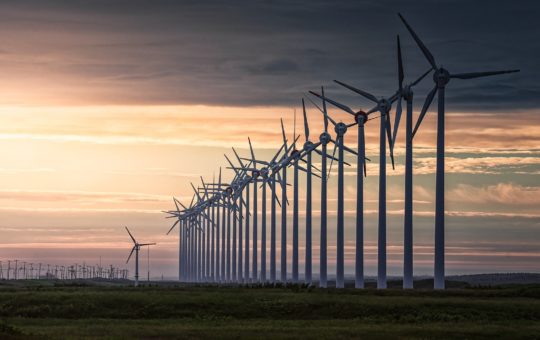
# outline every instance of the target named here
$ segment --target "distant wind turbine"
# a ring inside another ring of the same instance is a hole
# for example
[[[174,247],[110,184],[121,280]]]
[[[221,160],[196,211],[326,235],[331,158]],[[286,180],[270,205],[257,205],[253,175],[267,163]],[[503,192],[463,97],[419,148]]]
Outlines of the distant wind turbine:
[[[135,281],[134,285],[138,287],[139,279],[139,251],[141,247],[146,246],[154,245],[157,243],[145,243],[141,244],[137,242],[127,227],[125,227],[125,228],[132,240],[134,244],[134,245],[127,259],[126,263],[128,263],[134,251],[135,253]]]

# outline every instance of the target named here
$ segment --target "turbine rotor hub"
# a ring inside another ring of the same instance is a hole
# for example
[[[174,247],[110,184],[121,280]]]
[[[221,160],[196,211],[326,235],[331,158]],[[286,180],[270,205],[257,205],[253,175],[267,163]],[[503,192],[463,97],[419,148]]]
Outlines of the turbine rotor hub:
[[[385,113],[391,110],[391,104],[389,100],[385,98],[381,98],[378,104],[378,106],[380,111]]]
[[[290,156],[294,159],[295,159],[299,158],[300,154],[299,150],[295,149],[293,151],[292,149]]]
[[[336,134],[340,136],[344,135],[345,134],[347,130],[347,125],[341,122],[337,124],[336,123],[335,130]]]
[[[367,122],[368,116],[366,112],[362,111],[358,111],[355,116],[355,120],[357,124],[362,125],[363,125]]]
[[[326,145],[330,142],[331,138],[331,137],[327,132],[323,132],[320,136],[320,142],[324,145]]]
[[[438,87],[444,87],[450,80],[450,76],[449,72],[445,69],[441,67],[434,72],[433,77],[434,82],[436,83]]]
[[[409,101],[412,100],[413,96],[413,91],[411,86],[410,85],[406,85],[402,90],[402,96],[405,100]]]

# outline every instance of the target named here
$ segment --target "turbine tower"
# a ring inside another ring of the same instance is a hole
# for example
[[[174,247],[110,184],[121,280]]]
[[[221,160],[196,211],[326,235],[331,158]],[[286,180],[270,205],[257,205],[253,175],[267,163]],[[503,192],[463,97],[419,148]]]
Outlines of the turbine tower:
[[[157,243],[145,243],[141,244],[137,242],[126,226],[125,228],[132,240],[134,244],[134,245],[127,259],[126,263],[128,263],[134,251],[135,253],[135,281],[134,286],[137,287],[139,282],[139,251],[141,247],[146,246],[154,245]]]
[[[272,171],[272,167],[276,166],[276,160],[283,149],[285,145],[283,143],[282,145],[271,160],[268,162],[255,159],[253,151],[251,155],[252,156],[251,161],[254,165],[256,163],[264,165],[263,167],[258,170],[258,177],[260,178],[262,192],[261,223],[261,268],[260,281],[264,283],[266,280],[266,254],[267,256],[266,247],[266,240],[267,232],[266,228],[267,224],[266,218],[267,210],[267,190],[266,185],[270,186],[272,198],[271,229],[271,259],[273,253],[273,264],[274,273],[273,280],[275,280],[275,207],[276,201],[280,206],[280,202],[275,193],[275,171]],[[250,159],[242,158],[244,160],[248,160]],[[258,238],[254,236],[255,241]],[[269,175],[271,171],[273,175]]]
[[[320,261],[319,288],[327,288],[327,178],[328,180],[327,171],[327,144],[331,141],[331,137],[328,132],[328,119],[326,107],[326,101],[322,99],[323,108],[321,109],[310,99],[313,105],[317,107],[322,112],[324,120],[324,132],[320,135],[319,139],[321,147],[320,151],[315,149],[315,151],[321,155],[321,213],[320,217],[321,221],[320,232]],[[321,95],[324,99],[324,88],[321,86]]]
[[[395,145],[398,130],[402,113],[402,99],[406,100],[406,126],[405,139],[406,143],[405,168],[404,226],[404,255],[403,278],[403,289],[413,289],[413,185],[413,153],[412,132],[413,110],[413,87],[432,71],[431,68],[412,83],[403,85],[404,72],[399,34],[397,40],[398,74],[398,90],[397,94],[398,98],[392,141],[392,145]]]
[[[355,112],[349,107],[325,96],[324,100],[346,112],[354,116],[355,120],[355,124],[350,124],[350,126],[357,125],[358,129],[357,150],[357,172],[356,225],[356,240],[355,263],[355,288],[364,288],[364,223],[363,214],[364,210],[363,199],[363,176],[367,176],[366,169],[366,160],[370,161],[365,156],[365,133],[364,128],[367,121],[374,118],[368,118],[368,116],[373,113],[367,113],[361,110]]]
[[[386,199],[386,138],[388,138],[392,167],[394,167],[393,147],[391,143],[391,134],[390,111],[392,103],[392,99],[382,98],[378,99],[374,95],[346,84],[342,82],[335,80],[335,82],[364,97],[376,104],[374,108],[366,113],[370,114],[378,110],[381,114],[380,125],[380,144],[379,175],[379,197],[378,228],[378,273],[377,288],[382,289],[387,288],[387,259],[386,244],[387,240],[386,231],[387,226]]]
[[[334,126],[336,134],[336,141],[330,140],[334,145],[333,156],[337,149],[338,153],[338,180],[337,215],[337,243],[336,276],[336,288],[344,288],[344,164],[346,163],[344,160],[344,150],[357,156],[359,155],[354,151],[344,145],[344,137],[348,128],[355,124],[347,125],[342,122],[338,123],[334,120],[326,113],[326,117]],[[326,102],[325,97],[314,92],[309,92]],[[330,173],[332,164],[331,162]]]
[[[452,74],[441,66],[437,66],[435,59],[431,53],[401,14],[398,14],[402,21],[431,66],[434,72],[433,79],[435,86],[428,95],[426,99],[412,134],[412,138],[415,135],[436,93],[438,93],[437,137],[436,176],[435,241],[434,289],[445,289],[445,243],[444,198],[444,167],[445,145],[445,90],[446,86],[452,78],[459,79],[470,79],[509,73],[519,72],[519,70],[511,70],[467,73],[458,73]]]
[[[257,184],[260,172],[257,168],[256,158],[253,150],[250,138],[248,137],[249,146],[252,160],[251,160],[253,168],[252,172],[253,188],[253,219],[252,252],[252,282],[258,282],[258,260],[257,256],[258,238],[258,186]]]
[[[267,190],[266,186],[269,185],[272,189],[275,185],[275,179],[273,176],[269,176],[269,167],[265,167],[261,169],[262,185],[262,192],[261,227],[261,273],[260,280],[262,283],[266,283],[267,262],[266,258],[267,252],[266,248],[267,226]],[[272,201],[277,200],[277,198],[274,191],[272,191]],[[278,156],[282,148],[280,148],[277,153],[273,160]],[[274,232],[275,230],[275,215],[274,217]]]
[[[283,202],[281,206],[281,263],[280,261],[281,271],[280,273],[281,277],[281,282],[286,285],[287,281],[287,207],[287,166],[282,164],[286,161],[282,160],[281,165],[282,173],[281,177],[282,187],[282,197],[281,201]],[[282,135],[284,144],[286,144],[286,137],[282,118],[281,121]],[[285,147],[285,159],[289,153],[289,148]]]

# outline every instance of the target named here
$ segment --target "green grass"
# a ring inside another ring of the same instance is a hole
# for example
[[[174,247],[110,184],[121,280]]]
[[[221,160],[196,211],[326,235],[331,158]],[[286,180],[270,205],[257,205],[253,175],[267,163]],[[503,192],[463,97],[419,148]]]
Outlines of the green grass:
[[[280,288],[240,287],[160,287],[71,286],[34,285],[0,286],[0,339],[37,338],[65,339],[76,338],[154,338],[226,338],[245,339],[262,338],[267,339],[286,338],[290,339],[387,338],[420,339],[450,338],[467,339],[519,338],[530,339],[540,338],[540,286],[517,286],[498,288],[466,288],[443,291],[423,290],[405,291],[394,289],[379,291],[373,289],[361,290],[348,289],[342,290],[299,287]]]

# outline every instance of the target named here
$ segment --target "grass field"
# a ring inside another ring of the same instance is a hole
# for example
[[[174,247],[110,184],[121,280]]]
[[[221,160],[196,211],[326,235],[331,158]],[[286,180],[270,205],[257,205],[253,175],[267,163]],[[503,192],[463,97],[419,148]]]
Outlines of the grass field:
[[[505,338],[510,339],[540,339],[540,285],[527,285],[491,288],[462,288],[443,291],[423,290],[405,291],[394,289],[379,291],[374,289],[358,290],[317,289],[297,286],[284,288],[236,287],[147,287],[64,285],[40,282],[32,282],[28,284],[0,285],[0,339],[40,339],[101,338],[121,339],[144,338],[230,338],[251,339],[255,338],[274,339],[278,338],[295,339],[385,338],[422,339],[438,338],[477,339]]]

